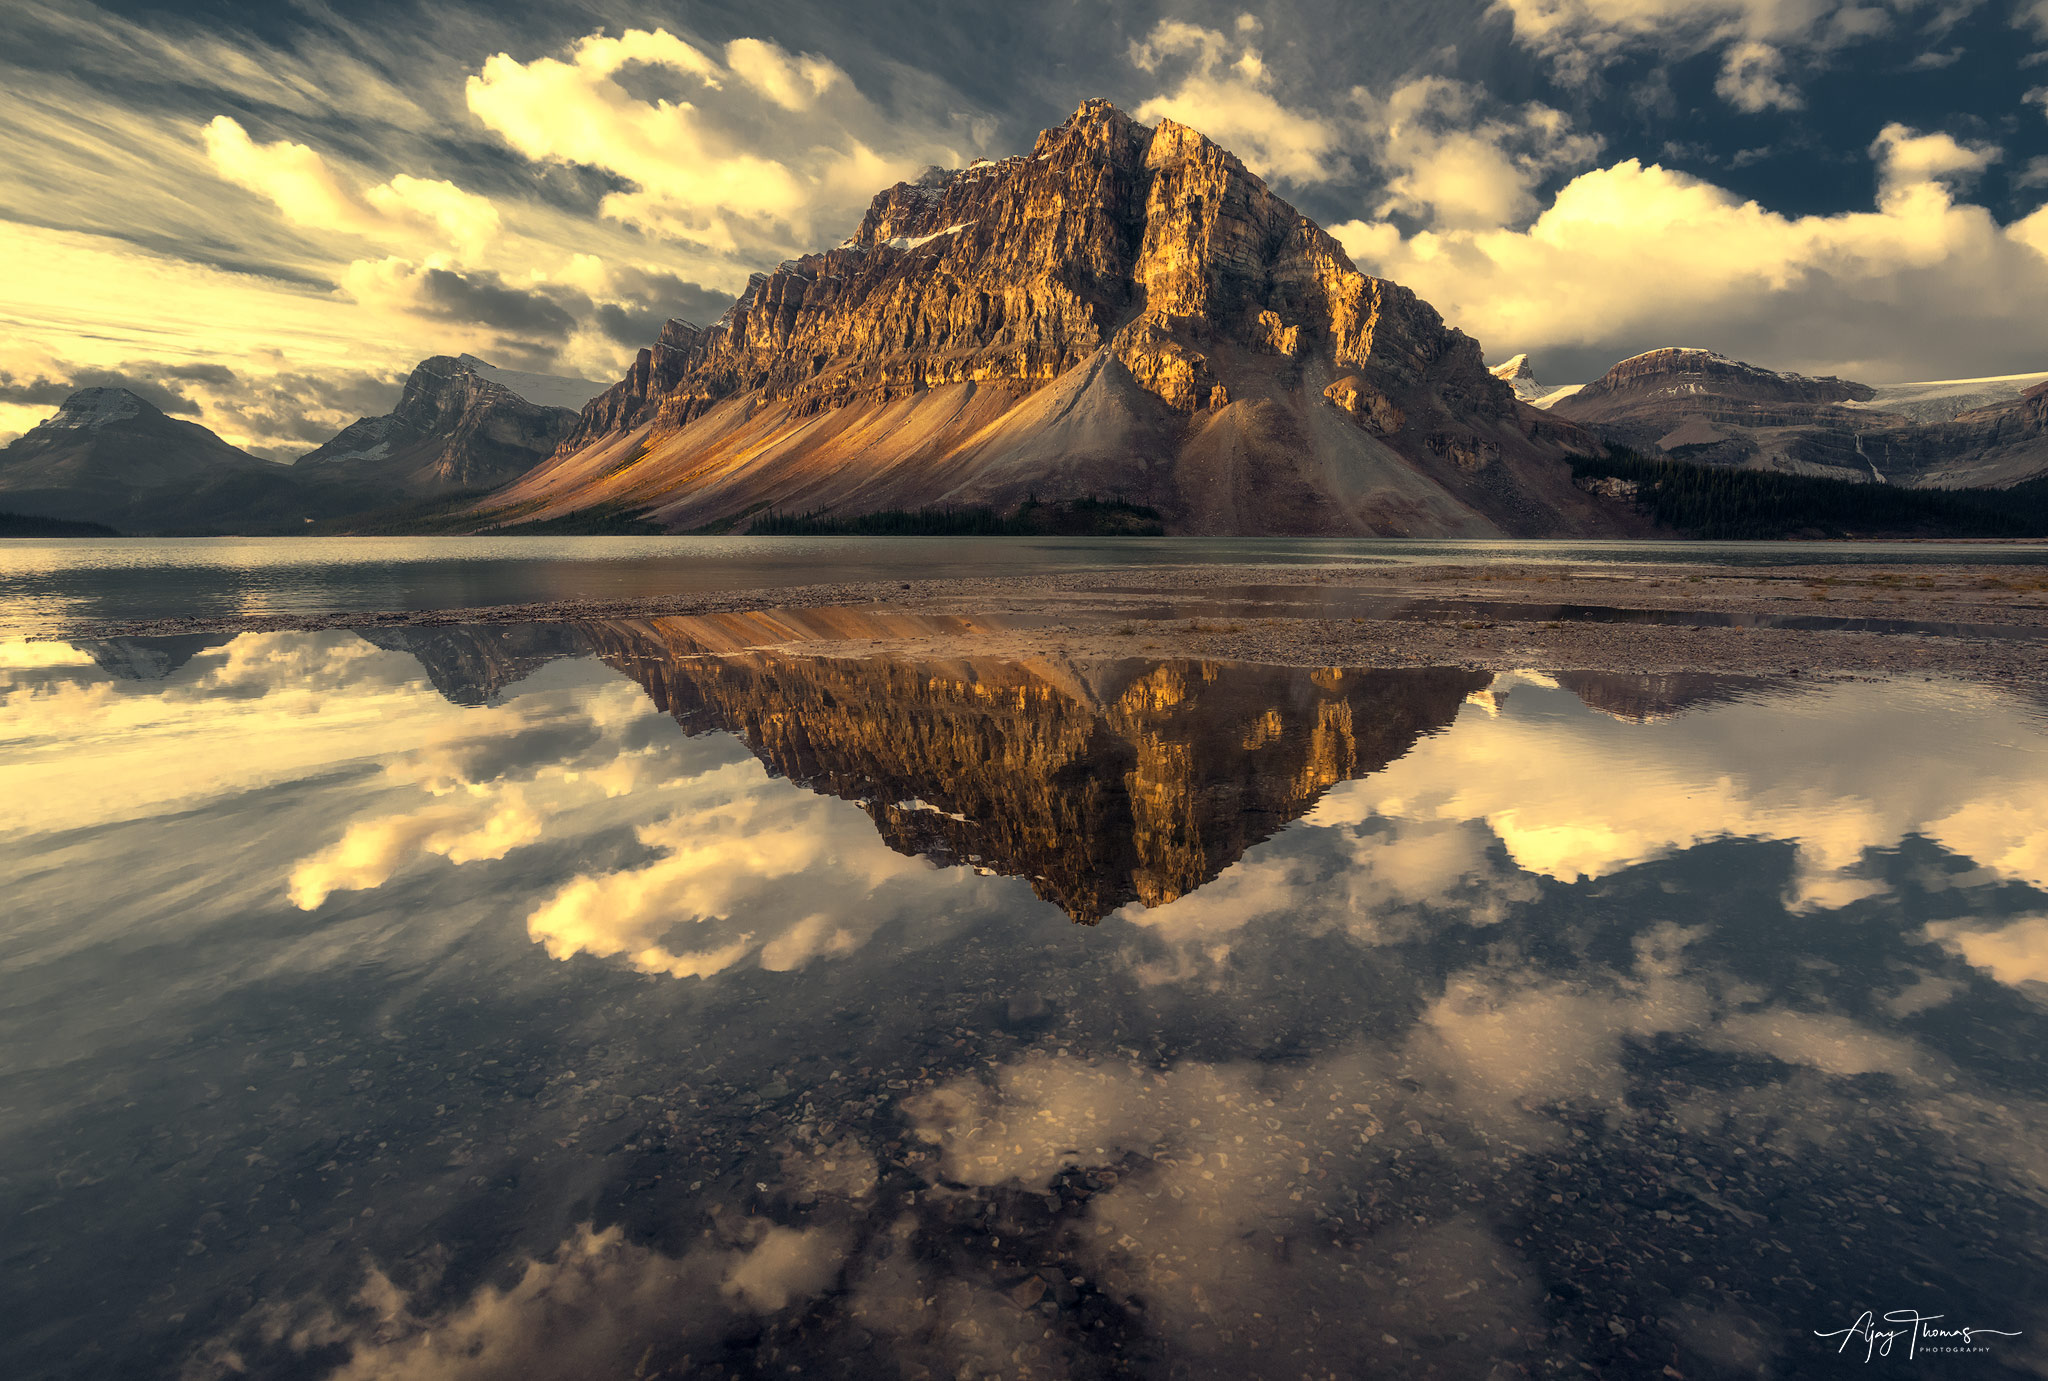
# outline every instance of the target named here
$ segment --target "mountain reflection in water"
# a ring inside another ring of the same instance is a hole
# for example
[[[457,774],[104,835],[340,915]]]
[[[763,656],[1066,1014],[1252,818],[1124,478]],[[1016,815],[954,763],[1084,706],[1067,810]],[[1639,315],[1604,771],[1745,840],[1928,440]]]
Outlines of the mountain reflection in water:
[[[0,1353],[22,1377],[1199,1376],[1812,1376],[1852,1365],[1820,1332],[1904,1308],[2020,1335],[1953,1362],[1980,1377],[2040,1373],[2048,1196],[2048,839],[2036,820],[2048,774],[2048,727],[2037,704],[1955,684],[1853,683],[1808,687],[1697,676],[1291,669],[1182,661],[1025,664],[816,654],[918,630],[882,615],[820,610],[800,615],[0,646],[0,960],[11,986],[0,1016]]]

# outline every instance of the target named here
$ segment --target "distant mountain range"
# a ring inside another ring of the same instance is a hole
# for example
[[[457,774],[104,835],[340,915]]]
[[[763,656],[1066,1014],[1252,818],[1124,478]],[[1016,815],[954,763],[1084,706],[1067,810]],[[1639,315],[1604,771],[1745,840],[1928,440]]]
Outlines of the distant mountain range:
[[[266,528],[301,519],[305,496],[286,468],[248,455],[198,424],[171,418],[138,395],[118,387],[83,389],[71,395],[55,413],[0,451],[0,509],[26,517],[104,524],[123,531],[168,531],[207,526],[217,514],[235,514],[240,522]]]
[[[735,305],[711,327],[672,320],[616,384],[507,371],[469,355],[423,359],[390,414],[360,419],[288,467],[260,460],[120,389],[87,389],[0,453],[0,513],[13,523],[88,522],[132,532],[356,530],[501,530],[611,522],[676,531],[819,530],[865,515],[917,526],[926,515],[975,514],[976,531],[1008,530],[1017,513],[1111,514],[1120,529],[1185,533],[1464,536],[1651,535],[1648,511],[1578,471],[1613,446],[1705,464],[1916,487],[2004,486],[2048,474],[2048,374],[1882,387],[1773,371],[1698,348],[1668,348],[1632,356],[1589,385],[1544,386],[1526,354],[1488,370],[1478,346],[1407,289],[1357,271],[1339,244],[1208,138],[1171,121],[1144,127],[1105,101],[1089,101],[1022,156],[928,173],[880,192],[848,241],[755,275]]]
[[[0,534],[60,535],[52,521],[98,524],[126,533],[291,532],[313,522],[460,491],[487,489],[516,477],[550,455],[577,422],[577,411],[536,401],[534,397],[587,399],[604,386],[590,381],[504,371],[467,355],[426,359],[410,374],[394,412],[360,420],[292,465],[264,461],[232,446],[201,425],[172,418],[125,388],[79,390],[51,417],[0,451]]]
[[[1544,388],[1523,355],[1495,368],[1533,405],[1570,420],[1607,442],[1702,463],[1916,487],[1997,487],[2048,475],[2048,373],[1879,386],[1774,371],[1699,348],[1669,347],[1624,359],[1591,384]]]

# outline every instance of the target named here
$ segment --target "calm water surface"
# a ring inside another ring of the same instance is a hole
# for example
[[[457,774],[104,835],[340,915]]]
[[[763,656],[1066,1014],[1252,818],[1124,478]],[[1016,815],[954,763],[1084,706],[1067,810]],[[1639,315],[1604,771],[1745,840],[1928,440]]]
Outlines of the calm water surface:
[[[2040,1375],[2048,1361],[2048,716],[2040,702],[1949,682],[1794,684],[1707,677],[1293,669],[1177,662],[854,661],[735,649],[728,622],[667,620],[0,646],[0,1224],[0,1374],[18,1378],[1345,1377]],[[1986,1332],[1866,1363],[1856,1319],[1904,1309]]]
[[[2048,563],[2048,544],[1855,543],[1535,542],[1312,539],[1211,539],[595,537],[0,540],[0,635],[44,632],[91,621],[477,608],[566,600],[619,600],[708,591],[785,587],[825,582],[1018,576],[1218,563],[1297,565],[1461,560],[1800,563],[1818,560],[1900,563],[1965,560],[1999,563]]]

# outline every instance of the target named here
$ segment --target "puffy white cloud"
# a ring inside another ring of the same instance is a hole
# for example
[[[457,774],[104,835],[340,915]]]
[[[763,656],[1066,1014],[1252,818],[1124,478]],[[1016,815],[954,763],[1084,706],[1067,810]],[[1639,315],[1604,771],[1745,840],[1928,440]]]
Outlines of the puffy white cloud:
[[[1996,146],[1982,143],[1966,144],[1945,133],[1922,134],[1895,121],[1883,127],[1869,151],[1878,164],[1881,188],[1887,198],[1895,193],[1910,196],[1915,188],[1931,183],[1958,184],[1973,180],[2003,155]]]
[[[1564,114],[1535,102],[1494,116],[1482,115],[1483,93],[1473,85],[1427,76],[1404,83],[1381,102],[1362,92],[1354,95],[1364,109],[1363,134],[1373,151],[1375,164],[1388,174],[1386,193],[1377,215],[1398,211],[1443,229],[1501,226],[1521,222],[1538,210],[1533,191],[1550,174],[1591,162],[1602,146],[1599,137],[1574,132]]]
[[[601,167],[635,184],[604,199],[603,214],[665,237],[722,253],[748,252],[764,257],[809,251],[833,228],[850,222],[874,192],[934,161],[957,163],[962,159],[933,132],[883,118],[836,65],[819,56],[791,54],[770,42],[745,38],[726,45],[723,60],[668,30],[628,29],[616,37],[599,33],[580,40],[562,57],[545,56],[524,63],[503,52],[488,59],[466,85],[467,105],[474,116],[527,158]],[[672,94],[645,98],[634,91],[651,79],[668,82]]]
[[[409,813],[353,822],[340,840],[297,865],[290,876],[289,893],[293,904],[304,910],[315,910],[335,891],[381,887],[406,861],[421,853],[437,854],[454,864],[502,858],[513,849],[540,839],[544,822],[516,790],[488,802],[443,805]]]
[[[780,972],[854,950],[900,912],[896,890],[908,883],[923,897],[989,885],[967,869],[935,870],[925,861],[896,853],[877,838],[873,823],[856,805],[792,788],[750,760],[702,776],[667,793],[665,818],[638,827],[639,842],[660,855],[640,868],[578,877],[541,902],[528,917],[528,934],[557,959],[582,953],[620,957],[644,972],[681,977],[711,977],[757,954],[761,967]]]
[[[207,155],[222,177],[270,199],[292,224],[353,233],[383,243],[413,244],[424,240],[452,251],[465,262],[476,259],[498,233],[501,215],[488,199],[466,191],[445,180],[428,180],[401,173],[378,185],[361,190],[334,170],[323,156],[306,145],[284,140],[260,144],[232,117],[218,115],[201,132]]]
[[[1730,45],[1724,55],[1723,68],[1716,81],[1715,92],[1741,111],[1755,113],[1773,109],[1794,110],[1804,106],[1803,96],[1783,81],[1784,61],[1782,52],[1772,45],[1751,39]]]
[[[832,88],[848,79],[834,63],[813,55],[791,55],[773,43],[746,37],[727,44],[726,59],[731,73],[787,111],[807,110]]]
[[[1983,207],[1959,200],[1953,184],[1986,168],[1998,151],[1890,124],[1873,145],[1881,187],[1873,211],[1787,217],[1686,173],[1632,159],[1573,178],[1528,227],[1429,231],[1404,238],[1389,222],[1355,221],[1331,227],[1362,267],[1409,285],[1495,352],[1606,345],[1626,353],[1660,343],[1698,343],[1779,368],[1844,373],[1877,381],[2019,371],[2048,350],[2048,331],[2032,304],[2048,291],[2048,207],[2003,226]]]
[[[1522,220],[1537,210],[1532,191],[1550,174],[1591,161],[1601,146],[1599,138],[1574,132],[1563,113],[1534,102],[1512,109],[1497,108],[1477,86],[1435,76],[1413,77],[1382,97],[1361,86],[1315,110],[1284,104],[1254,40],[1259,25],[1239,23],[1235,35],[1167,19],[1131,48],[1133,65],[1154,76],[1177,70],[1169,90],[1142,103],[1135,112],[1141,120],[1171,119],[1196,129],[1235,152],[1256,173],[1285,182],[1309,184],[1354,176],[1353,153],[1365,156],[1385,181],[1378,216],[1396,212],[1443,227],[1494,226]]]
[[[1285,105],[1276,97],[1259,51],[1247,42],[1241,46],[1219,31],[1176,20],[1162,20],[1142,42],[1132,44],[1131,61],[1144,72],[1157,74],[1171,64],[1183,68],[1172,90],[1141,103],[1134,113],[1142,121],[1172,120],[1196,129],[1233,151],[1257,174],[1295,183],[1313,183],[1350,174],[1345,120]],[[1259,26],[1238,23],[1237,33],[1249,41]]]

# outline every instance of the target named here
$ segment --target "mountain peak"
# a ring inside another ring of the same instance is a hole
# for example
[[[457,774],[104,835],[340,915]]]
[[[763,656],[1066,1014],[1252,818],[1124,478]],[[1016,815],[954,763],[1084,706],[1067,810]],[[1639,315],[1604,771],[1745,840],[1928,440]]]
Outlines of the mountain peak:
[[[720,323],[645,351],[624,380],[591,404],[557,456],[490,501],[540,519],[598,504],[647,511],[676,528],[738,523],[763,510],[859,512],[936,504],[1010,506],[1115,493],[1156,508],[1172,531],[1414,534],[1605,530],[1614,520],[1573,487],[1559,457],[1582,433],[1528,417],[1505,382],[1489,377],[1476,344],[1408,290],[1360,272],[1336,240],[1275,193],[1226,148],[1171,120],[1145,127],[1109,100],[1091,99],[1035,139],[1031,153],[930,172],[879,191],[848,241],[755,275]]]
[[[120,387],[101,386],[77,390],[62,403],[56,413],[40,425],[54,430],[77,429],[93,429],[132,419],[163,415],[160,409],[135,393]]]
[[[1807,403],[1830,403],[1869,399],[1876,393],[1869,385],[1833,377],[1814,377],[1773,370],[1699,347],[1669,346],[1646,351],[1618,362],[1601,379],[1582,390],[1577,407],[1609,392],[1654,389],[1701,393],[1701,384],[1692,381],[1712,379],[1718,389],[1736,388],[1757,391],[1757,397],[1771,396]]]
[[[575,410],[601,389],[592,382],[502,370],[472,355],[434,355],[420,361],[409,374],[397,406],[387,415],[359,419],[320,447],[299,457],[295,465],[360,482],[388,485],[405,494],[421,494],[501,482],[518,474],[552,451],[576,422]],[[541,398],[561,398],[567,407],[541,402]]]

